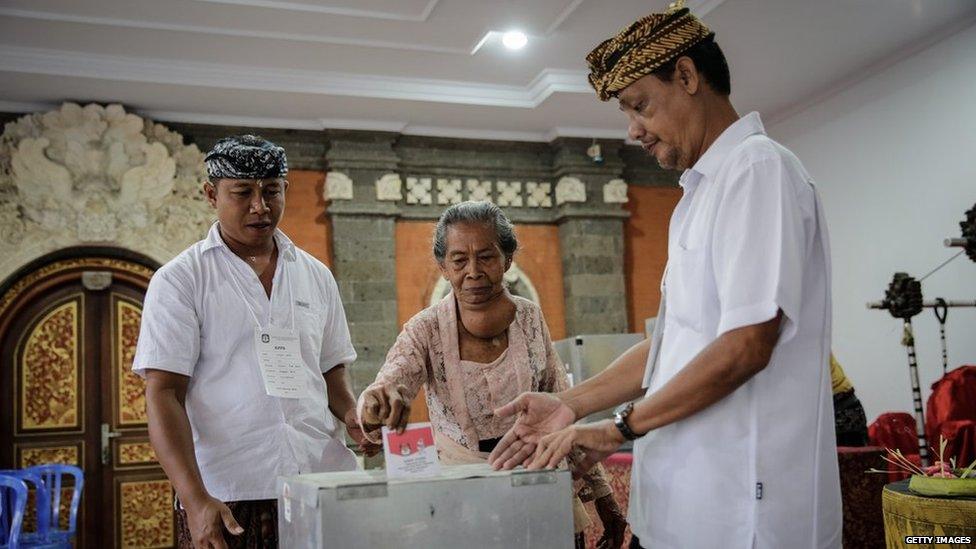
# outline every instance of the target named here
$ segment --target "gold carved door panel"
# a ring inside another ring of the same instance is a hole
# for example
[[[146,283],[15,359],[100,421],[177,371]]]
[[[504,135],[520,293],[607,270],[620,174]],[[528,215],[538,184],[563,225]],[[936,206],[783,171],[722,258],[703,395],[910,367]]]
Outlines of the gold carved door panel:
[[[109,335],[107,344],[111,354],[111,374],[103,379],[107,386],[104,393],[112,396],[105,401],[109,444],[106,448],[105,465],[112,470],[106,477],[111,479],[110,485],[106,482],[105,490],[111,494],[114,512],[112,529],[114,533],[116,547],[134,547],[147,548],[170,547],[175,546],[175,530],[172,488],[159,467],[148,438],[144,380],[130,371],[139,331],[142,308],[142,296],[133,292],[124,292],[120,287],[109,294]]]
[[[13,467],[22,468],[45,463],[62,463],[83,466],[86,446],[85,433],[85,405],[86,399],[84,362],[84,314],[86,307],[84,294],[76,289],[68,289],[34,313],[17,340],[12,355],[13,419]],[[61,501],[61,526],[67,526],[71,488],[64,488]],[[34,495],[31,491],[29,511],[25,518],[25,530],[32,531],[36,526],[36,518],[33,513]],[[78,519],[84,521],[84,513]]]
[[[134,264],[105,259],[68,260],[43,267],[7,289],[0,301],[0,468],[23,467],[41,463],[65,463],[79,466],[85,471],[85,488],[79,518],[78,547],[170,547],[175,545],[172,490],[149,445],[146,424],[144,381],[130,371],[139,329],[142,300],[150,270]],[[116,276],[102,276],[107,283],[93,286],[82,282],[83,270],[111,266]],[[62,505],[66,508],[71,499],[62,497]]]

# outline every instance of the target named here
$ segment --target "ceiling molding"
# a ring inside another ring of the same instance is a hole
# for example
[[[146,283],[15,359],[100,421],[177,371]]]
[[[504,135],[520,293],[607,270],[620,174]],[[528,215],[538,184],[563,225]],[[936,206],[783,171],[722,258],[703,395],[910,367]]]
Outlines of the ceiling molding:
[[[488,130],[473,128],[452,128],[448,127],[408,125],[400,133],[408,135],[435,137],[447,137],[451,138],[532,142],[541,142],[548,143],[559,137],[610,139],[624,140],[626,136],[626,130],[615,131],[602,128],[555,127],[545,132],[510,131]]]
[[[556,18],[545,31],[545,35],[548,36],[554,33],[572,14],[582,4],[584,0],[573,0]]]
[[[305,130],[319,131],[326,128],[322,120],[312,119],[281,118],[227,115],[145,109],[132,109],[137,115],[161,123],[175,123],[198,124],[220,126],[233,126],[255,128]],[[361,129],[359,128],[346,128],[337,126],[336,129]]]
[[[58,108],[60,104],[40,102],[27,102],[0,100],[0,112],[15,113],[27,113],[42,112]]]
[[[415,42],[401,42],[361,38],[353,38],[324,34],[308,34],[248,29],[222,28],[213,26],[180,24],[122,18],[83,15],[14,8],[0,7],[0,16],[65,23],[71,23],[131,29],[149,30],[225,36],[288,41],[294,42],[324,44],[445,54],[474,56],[489,40],[499,41],[504,31],[486,30],[467,47],[434,46]],[[195,0],[199,2],[206,2],[255,5],[278,4],[277,0]],[[550,35],[584,0],[575,0],[557,19],[544,36]],[[432,10],[439,0],[432,0],[428,7]],[[721,2],[725,0],[710,0],[714,2]]]
[[[407,135],[433,137],[443,137],[461,139],[511,141],[530,142],[547,142],[552,140],[546,139],[547,134],[543,132],[509,131],[499,130],[489,130],[473,128],[456,128],[432,126],[408,125],[400,133]]]
[[[421,13],[414,15],[406,15],[390,12],[367,10],[280,0],[195,0],[199,2],[265,8],[310,13],[315,13],[351,17],[413,22],[426,22],[440,0],[429,0]]]
[[[693,14],[698,18],[702,18],[725,2],[727,0],[689,0],[687,8],[688,7]]]
[[[296,42],[340,45],[459,55],[470,55],[472,47],[458,47],[434,46],[410,42],[400,42],[335,36],[329,35],[292,33],[244,29],[230,29],[211,26],[163,23],[150,21],[59,13],[35,10],[0,7],[0,16],[68,23],[76,23],[134,29],[193,33],[201,34],[290,41]]]
[[[548,36],[556,32],[559,28],[580,6],[586,0],[573,0],[556,18],[546,30],[544,35]],[[702,18],[727,0],[690,0],[688,4],[690,11],[698,17]],[[221,0],[203,0],[206,1],[223,1]]]
[[[347,73],[272,68],[94,54],[69,51],[8,46],[0,50],[0,70],[24,73],[76,77],[225,89],[235,89],[421,101],[428,102],[530,109],[538,106],[554,93],[591,93],[585,72],[545,69],[526,86],[492,84],[488,83],[351,74]]]
[[[625,124],[621,124],[621,128],[617,130],[602,128],[570,127],[555,127],[545,134],[545,141],[548,142],[560,137],[583,138],[627,140],[627,132]]]
[[[582,4],[584,0],[573,0],[556,18],[547,28],[540,37],[544,38],[551,36],[574,11]],[[481,48],[490,42],[494,45],[501,43],[502,37],[506,31],[498,30],[488,30],[482,36],[473,46],[470,52],[472,56],[478,53]],[[530,41],[540,36],[534,35],[527,35]]]
[[[495,131],[473,128],[411,125],[400,121],[353,119],[306,119],[261,117],[155,110],[151,109],[126,109],[130,112],[159,123],[184,123],[222,126],[277,129],[318,130],[332,129],[391,132],[409,135],[463,139],[493,140],[548,143],[559,137],[610,139],[624,139],[626,132],[599,128],[569,127],[555,127],[545,132],[505,131],[501,130]],[[60,103],[16,102],[0,100],[0,112],[25,113],[46,112],[60,108]]]

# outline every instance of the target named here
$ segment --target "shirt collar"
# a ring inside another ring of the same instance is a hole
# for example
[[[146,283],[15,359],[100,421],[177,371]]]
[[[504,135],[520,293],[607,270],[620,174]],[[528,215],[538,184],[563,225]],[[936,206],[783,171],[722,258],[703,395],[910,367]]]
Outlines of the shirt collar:
[[[276,227],[274,237],[279,249],[279,254],[289,260],[295,259],[296,255],[295,250],[295,246],[285,233]],[[229,248],[221,237],[218,227],[220,222],[214,222],[204,240],[203,247],[204,252],[214,248],[221,247]]]
[[[734,148],[747,138],[753,135],[766,133],[758,112],[752,112],[742,117],[725,129],[698,160],[692,168],[684,172],[679,182],[683,188],[697,183],[703,177],[713,179],[729,154]]]

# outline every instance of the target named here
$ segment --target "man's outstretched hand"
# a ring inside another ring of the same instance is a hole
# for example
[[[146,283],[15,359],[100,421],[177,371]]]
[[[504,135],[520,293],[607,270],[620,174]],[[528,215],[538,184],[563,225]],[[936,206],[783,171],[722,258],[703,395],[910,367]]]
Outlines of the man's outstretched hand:
[[[489,464],[495,469],[510,469],[520,465],[528,465],[534,455],[537,444],[542,437],[571,425],[576,419],[574,411],[555,394],[533,392],[522,394],[511,402],[495,410],[494,415],[503,418],[518,415],[515,424],[501,439],[489,456]]]
[[[583,474],[617,450],[625,440],[611,419],[596,422],[569,426],[546,436],[537,441],[534,455],[526,464],[526,468],[533,469],[554,468],[575,449],[582,450],[582,459],[578,458],[571,465],[575,475]]]

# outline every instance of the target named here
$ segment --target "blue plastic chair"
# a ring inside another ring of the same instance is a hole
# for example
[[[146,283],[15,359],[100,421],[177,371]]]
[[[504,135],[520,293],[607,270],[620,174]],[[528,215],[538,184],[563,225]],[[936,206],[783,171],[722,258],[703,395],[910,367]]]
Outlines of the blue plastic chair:
[[[50,530],[50,518],[51,508],[49,499],[50,495],[41,477],[38,473],[22,469],[20,470],[0,470],[0,475],[17,478],[28,486],[28,492],[33,487],[35,494],[34,508],[36,521],[36,530],[28,532],[23,530],[23,523],[21,526],[19,546],[24,547],[40,547],[52,544],[49,538]]]
[[[77,517],[84,484],[84,475],[82,470],[74,465],[54,464],[33,466],[24,470],[38,475],[42,480],[47,491],[50,513],[50,524],[45,539],[46,543],[62,546],[69,546],[77,531]],[[60,530],[60,524],[62,481],[64,475],[71,475],[74,479],[73,490],[68,519],[68,530]]]
[[[24,481],[16,477],[0,474],[0,549],[18,549],[20,545],[20,537],[23,518],[27,502],[28,487]]]

